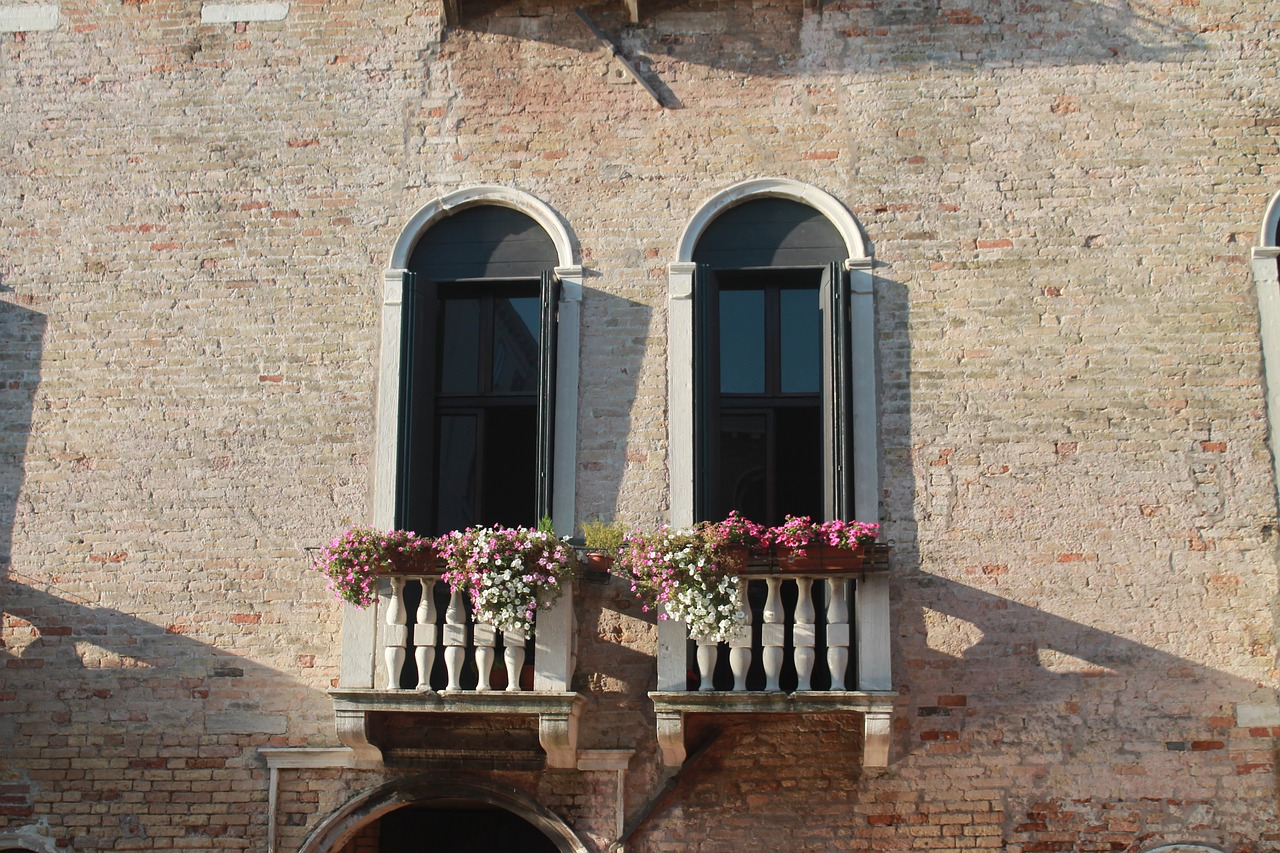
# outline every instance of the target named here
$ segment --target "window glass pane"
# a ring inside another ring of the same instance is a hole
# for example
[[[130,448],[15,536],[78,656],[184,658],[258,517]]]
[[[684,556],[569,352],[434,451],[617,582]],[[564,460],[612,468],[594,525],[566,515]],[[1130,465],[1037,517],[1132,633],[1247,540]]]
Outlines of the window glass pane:
[[[492,390],[496,392],[515,393],[536,393],[538,385],[540,322],[540,298],[532,297],[497,297],[493,300],[494,312]]]
[[[478,299],[448,299],[442,301],[439,361],[439,392],[444,393],[466,394],[478,392],[478,373],[480,322],[480,303]]]
[[[713,518],[725,518],[734,508],[747,518],[765,520],[767,516],[767,416],[763,414],[722,414],[720,421],[720,507],[713,509]]]
[[[821,320],[818,291],[814,289],[785,289],[780,291],[781,391],[785,393],[816,393],[820,390],[821,374],[820,354]]]
[[[477,443],[477,418],[473,415],[442,415],[439,420],[436,487],[437,499],[437,531],[442,532],[466,528],[476,522],[475,470]]]
[[[720,393],[735,394],[763,393],[765,389],[765,345],[764,322],[765,301],[763,290],[722,290],[719,294],[719,335]]]

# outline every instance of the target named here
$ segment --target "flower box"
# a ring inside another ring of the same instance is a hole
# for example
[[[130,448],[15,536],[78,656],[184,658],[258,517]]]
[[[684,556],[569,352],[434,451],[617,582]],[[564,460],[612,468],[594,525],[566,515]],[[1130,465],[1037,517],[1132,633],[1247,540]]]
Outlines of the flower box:
[[[847,571],[856,571],[862,568],[867,552],[866,545],[860,545],[853,549],[822,544],[814,544],[801,549],[794,549],[779,545],[774,552],[774,566],[782,573],[805,573]]]
[[[437,575],[441,572],[437,551],[433,546],[422,550],[412,551],[394,551],[387,556],[391,568],[386,574],[396,576],[426,576]]]

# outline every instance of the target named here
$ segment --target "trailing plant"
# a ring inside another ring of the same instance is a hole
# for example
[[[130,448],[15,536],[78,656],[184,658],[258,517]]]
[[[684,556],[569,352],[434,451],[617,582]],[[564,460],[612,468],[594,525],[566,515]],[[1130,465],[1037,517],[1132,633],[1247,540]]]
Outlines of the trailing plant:
[[[313,568],[326,576],[328,590],[341,599],[363,609],[376,599],[378,576],[390,573],[396,555],[408,555],[430,551],[434,541],[411,532],[395,530],[384,532],[367,527],[352,527],[321,548],[313,563]]]
[[[631,578],[632,591],[644,602],[644,609],[657,608],[659,619],[673,619],[686,623],[693,638],[723,642],[731,638],[746,620],[739,603],[738,579],[734,573],[741,566],[729,553],[716,525],[704,523],[691,528],[675,530],[665,526],[650,534],[632,533],[625,538],[619,559],[620,568]]]
[[[445,534],[436,543],[444,570],[441,577],[452,589],[464,591],[471,601],[473,617],[478,621],[490,624],[504,632],[532,633],[537,608],[551,606],[560,596],[576,564],[575,552],[567,543],[546,532],[522,527],[474,527]]]

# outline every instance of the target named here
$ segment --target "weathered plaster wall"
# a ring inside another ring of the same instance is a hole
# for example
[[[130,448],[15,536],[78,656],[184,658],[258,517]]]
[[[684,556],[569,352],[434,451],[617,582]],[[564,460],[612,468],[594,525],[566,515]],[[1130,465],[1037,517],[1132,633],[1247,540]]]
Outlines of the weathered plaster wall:
[[[62,2],[54,30],[0,35],[0,317],[5,374],[0,399],[0,626],[0,828],[34,825],[75,849],[264,849],[268,777],[257,746],[335,745],[327,689],[336,677],[340,612],[306,568],[305,549],[368,515],[381,272],[405,218],[427,200],[467,184],[507,184],[544,200],[568,222],[585,264],[578,513],[655,525],[666,512],[666,268],[683,225],[709,195],[745,178],[777,174],[812,184],[842,199],[863,225],[876,254],[885,536],[894,542],[895,681],[901,693],[890,770],[862,773],[856,720],[835,717],[725,721],[718,745],[628,849],[710,851],[757,848],[1111,850],[1196,838],[1242,852],[1276,846],[1276,515],[1248,250],[1280,172],[1275,19],[1269,3],[1210,0],[1167,8],[1129,4],[828,4],[820,14],[789,3],[653,5],[622,36],[676,108],[659,110],[563,4],[492,7],[443,32],[436,6],[398,2],[292,3],[283,21],[201,25],[199,3],[157,2]],[[634,809],[660,781],[649,705],[655,631],[617,586],[584,594],[578,687],[590,693],[582,746],[638,749],[627,788]],[[330,811],[383,773],[282,770],[282,843],[290,850]],[[596,844],[615,818],[602,778],[570,772],[503,776],[552,806]],[[590,10],[616,34],[620,9]]]

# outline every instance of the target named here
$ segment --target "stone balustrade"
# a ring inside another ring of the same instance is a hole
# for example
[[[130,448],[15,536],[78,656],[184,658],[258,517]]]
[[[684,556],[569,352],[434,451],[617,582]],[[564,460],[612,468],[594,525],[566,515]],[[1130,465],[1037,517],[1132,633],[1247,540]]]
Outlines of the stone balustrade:
[[[387,690],[403,689],[460,691],[466,689],[486,692],[494,689],[495,679],[506,692],[532,688],[532,679],[522,677],[531,638],[522,633],[498,631],[494,626],[471,619],[462,592],[451,590],[433,576],[397,576],[390,579],[390,594],[384,616],[383,647]],[[436,672],[437,659],[443,662],[443,672]],[[494,669],[500,653],[501,666]]]

